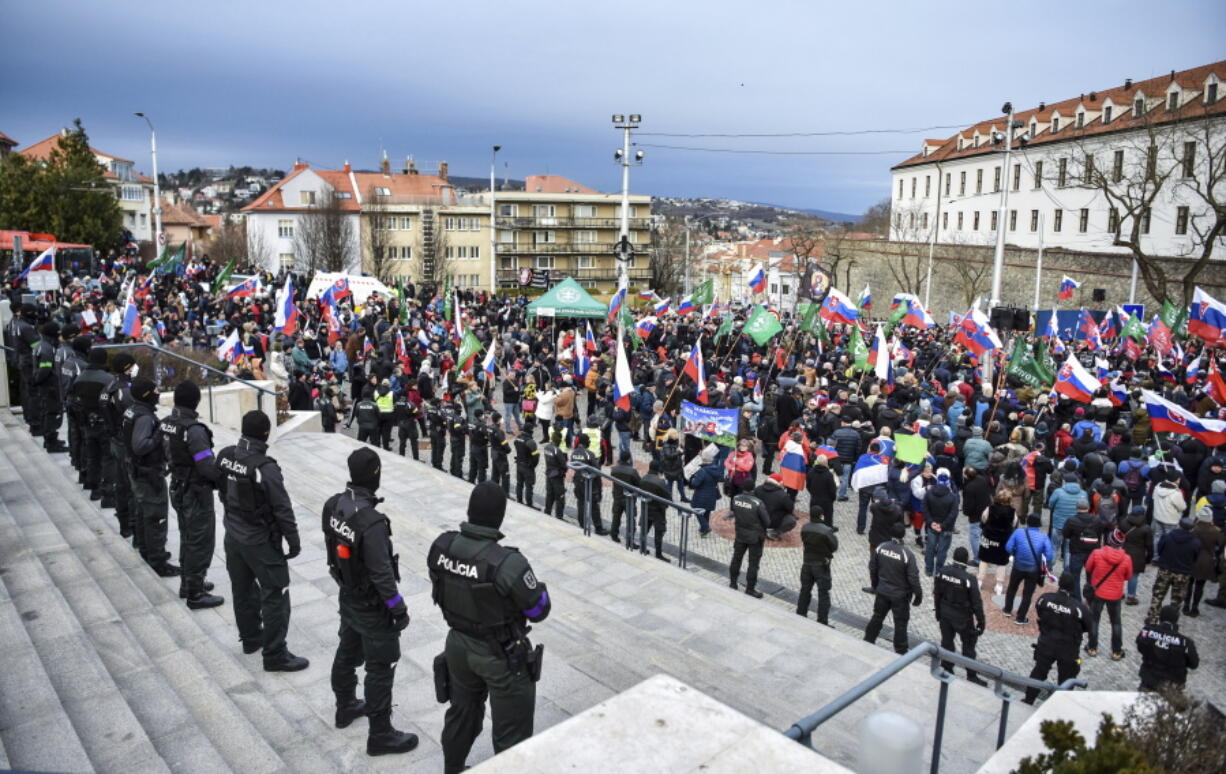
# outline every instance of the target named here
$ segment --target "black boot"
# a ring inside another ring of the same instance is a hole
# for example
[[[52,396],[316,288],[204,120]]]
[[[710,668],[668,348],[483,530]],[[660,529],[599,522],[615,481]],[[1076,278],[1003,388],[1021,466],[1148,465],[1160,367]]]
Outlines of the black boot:
[[[366,715],[366,707],[365,702],[356,698],[354,689],[350,688],[347,692],[336,692],[336,703],[335,726],[339,729],[347,728],[355,720]]]
[[[760,599],[764,596],[762,592],[758,591],[752,586],[746,586],[745,591],[746,594],[752,597]]]
[[[266,657],[264,660],[264,671],[269,672],[291,672],[305,670],[309,665],[309,660],[305,658],[296,656],[287,650],[280,658],[270,660]]]
[[[367,754],[373,756],[406,753],[416,748],[418,739],[416,735],[399,731],[392,726],[390,712],[370,717],[370,729],[367,742]]]
[[[196,610],[216,607],[224,604],[224,598],[218,595],[212,595],[200,589],[186,599],[186,604],[189,609]]]
[[[190,588],[189,583],[185,577],[180,586],[179,595],[181,599],[186,599],[190,597]],[[215,586],[211,581],[205,580],[201,580],[201,589],[206,592],[212,592]]]
[[[161,577],[175,577],[180,576],[181,572],[179,567],[168,562],[168,561],[160,565],[152,566],[155,573]]]

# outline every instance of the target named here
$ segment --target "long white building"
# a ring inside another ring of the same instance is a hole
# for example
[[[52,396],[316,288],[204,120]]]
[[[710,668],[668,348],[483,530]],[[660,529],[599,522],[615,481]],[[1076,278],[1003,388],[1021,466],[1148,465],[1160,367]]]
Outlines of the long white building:
[[[1226,93],[1225,61],[1142,81],[1125,80],[1111,88],[1085,92],[1062,101],[1014,111],[1014,138],[1007,169],[1003,169],[1007,115],[980,122],[949,138],[924,140],[920,153],[893,167],[891,240],[953,244],[990,244],[996,241],[1002,186],[1007,186],[1006,243],[1025,248],[1043,246],[1085,251],[1127,253],[1130,249],[1114,242],[1136,237],[1148,255],[1189,256],[1198,254],[1215,219],[1204,189],[1213,186],[1218,202],[1226,197]]]

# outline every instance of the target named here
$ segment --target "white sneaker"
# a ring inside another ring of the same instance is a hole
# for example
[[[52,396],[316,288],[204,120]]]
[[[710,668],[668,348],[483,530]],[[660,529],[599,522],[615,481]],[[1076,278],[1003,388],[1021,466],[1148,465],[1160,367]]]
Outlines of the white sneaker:
[[[1001,595],[1003,592],[1003,584],[997,583],[995,586],[994,591],[995,595]]]

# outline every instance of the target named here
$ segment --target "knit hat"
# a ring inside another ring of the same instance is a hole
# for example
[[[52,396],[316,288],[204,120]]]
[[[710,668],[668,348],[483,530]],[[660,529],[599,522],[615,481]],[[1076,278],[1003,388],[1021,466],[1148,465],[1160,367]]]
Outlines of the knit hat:
[[[41,333],[51,338],[57,338],[60,334],[60,326],[56,323],[52,321],[44,324],[41,328]]]
[[[964,564],[968,563],[969,559],[969,553],[967,548],[963,546],[960,546],[954,549],[953,556],[954,561]]]
[[[118,374],[122,374],[128,368],[135,364],[135,358],[126,352],[121,352],[112,357],[111,364],[113,373]]]
[[[1213,509],[1211,505],[1206,504],[1197,511],[1196,516],[1197,521],[1204,522],[1212,522],[1213,518]]]
[[[1074,591],[1076,584],[1076,577],[1073,573],[1065,571],[1059,576],[1059,589],[1063,591]]]
[[[347,461],[350,482],[356,486],[363,487],[373,492],[379,488],[381,473],[381,461],[378,453],[373,448],[363,447],[352,452],[349,456]]]
[[[198,386],[192,381],[184,381],[177,386],[174,391],[174,405],[178,407],[182,407],[193,410],[197,408],[201,399],[201,392]]]
[[[1192,518],[1188,517],[1183,517],[1179,522],[1179,527],[1185,530],[1190,530],[1195,526],[1195,522]]]
[[[138,377],[132,382],[131,389],[131,393],[134,399],[139,402],[149,404],[153,404],[157,399],[157,389],[154,382],[146,377]]]
[[[501,487],[492,481],[487,480],[476,485],[473,489],[468,503],[467,516],[469,523],[476,525],[497,528],[501,526],[505,515],[506,505],[506,496]]]
[[[973,426],[970,431],[972,438],[978,438],[982,437],[983,433],[983,429],[977,426]]]
[[[92,350],[93,342],[92,337],[86,336],[76,336],[72,341],[71,345],[74,351],[83,356],[87,355]]]
[[[1211,485],[1211,494],[1226,494],[1226,480],[1214,480]]]
[[[1026,522],[1027,527],[1040,527],[1042,522],[1040,514],[1028,514]]]
[[[1075,410],[1074,415],[1078,417],[1085,416],[1085,411],[1084,407],[1077,407]]]
[[[1124,544],[1126,537],[1125,533],[1118,529],[1114,529],[1107,537],[1107,545],[1114,548],[1119,548]]]
[[[941,467],[936,472],[936,479],[938,484],[945,485],[949,485],[951,478],[950,473],[948,469]]]
[[[1159,612],[1159,620],[1164,622],[1177,623],[1179,616],[1179,608],[1174,605],[1164,605]]]
[[[1085,498],[1081,498],[1076,502],[1076,507],[1078,511],[1089,511],[1090,505],[1089,501]]]
[[[98,368],[105,368],[107,363],[108,355],[106,350],[100,348],[96,349],[91,349],[89,353],[88,360],[90,366]]]
[[[257,410],[253,410],[248,412],[243,416],[241,424],[241,433],[245,436],[260,441],[267,441],[271,430],[271,423],[269,417],[261,411]]]
[[[890,532],[890,536],[895,539],[902,539],[905,535],[905,526],[901,523],[896,523],[891,526]]]

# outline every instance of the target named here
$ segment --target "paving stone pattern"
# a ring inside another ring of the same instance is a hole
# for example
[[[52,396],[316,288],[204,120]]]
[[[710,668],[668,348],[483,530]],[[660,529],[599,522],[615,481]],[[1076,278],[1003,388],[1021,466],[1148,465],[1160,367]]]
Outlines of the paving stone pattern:
[[[343,731],[333,729],[329,666],[337,641],[336,587],[325,567],[318,510],[345,483],[345,458],[358,443],[340,436],[294,434],[275,443],[270,451],[282,464],[302,531],[303,553],[290,562],[292,614],[289,647],[312,660],[311,668],[295,674],[265,674],[257,657],[240,653],[220,541],[210,575],[228,605],[190,613],[177,597],[178,580],[157,578],[118,534],[112,510],[102,511],[82,495],[66,458],[46,456],[7,412],[0,413],[0,643],[0,741],[10,766],[65,771],[438,771],[443,710],[433,699],[429,665],[442,646],[446,627],[431,600],[423,562],[431,540],[463,519],[469,486],[424,465],[386,455],[383,490],[404,575],[401,589],[412,615],[396,677],[394,721],[422,738],[419,750],[400,758],[368,759],[364,754],[365,725],[360,722]],[[892,661],[893,653],[798,617],[784,607],[738,594],[697,572],[686,572],[579,533],[574,526],[512,504],[504,529],[550,587],[555,612],[532,635],[547,646],[544,675],[538,687],[537,730],[544,729],[657,673],[670,674],[774,728],[783,729]],[[868,713],[886,706],[912,716],[931,734],[938,690],[925,665],[916,664],[829,722],[814,737],[819,751],[846,764],[856,755],[856,726]],[[990,754],[1000,705],[990,692],[959,681],[953,687],[942,759],[943,771],[970,772]],[[470,764],[492,755],[487,729],[474,748]],[[1009,726],[1016,729],[1029,715],[1028,707],[1014,707]],[[218,446],[235,441],[234,434],[217,428]],[[172,518],[170,546],[178,546]]]

